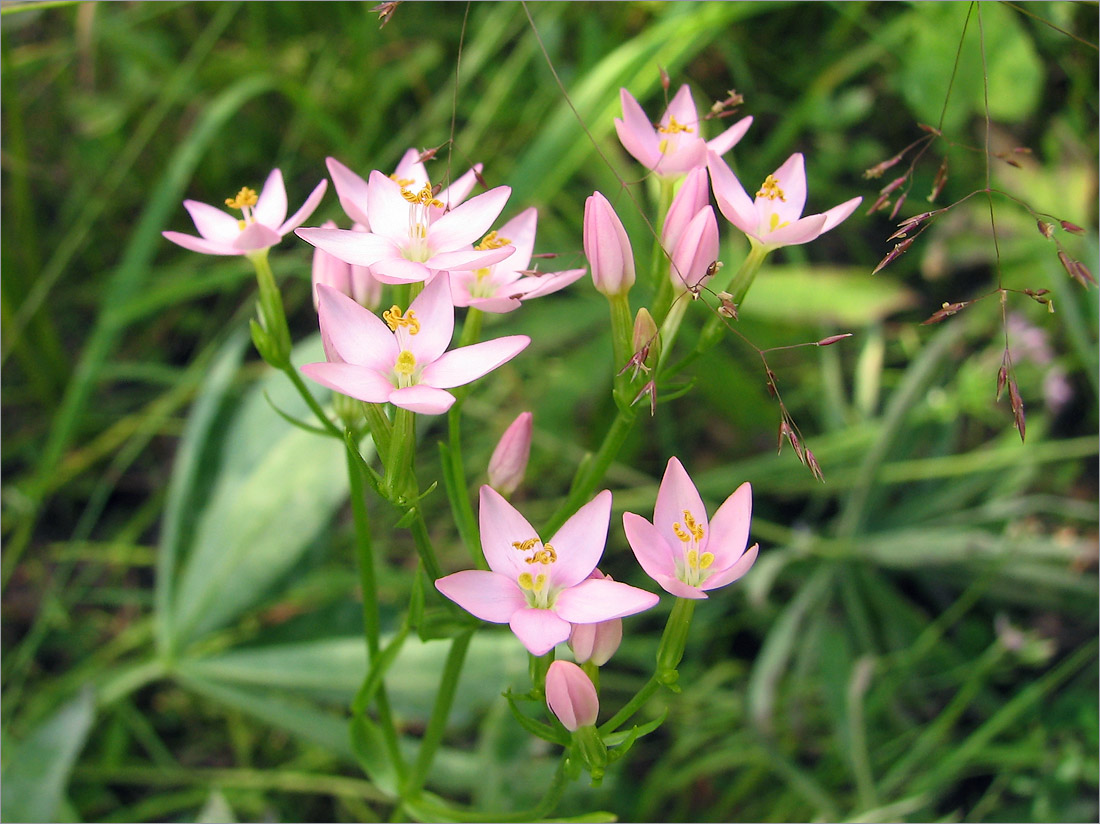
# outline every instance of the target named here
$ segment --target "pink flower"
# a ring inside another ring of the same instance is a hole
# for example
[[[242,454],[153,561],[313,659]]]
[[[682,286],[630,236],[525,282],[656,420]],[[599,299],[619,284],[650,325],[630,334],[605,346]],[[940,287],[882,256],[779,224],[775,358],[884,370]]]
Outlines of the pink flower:
[[[507,623],[531,654],[541,656],[569,637],[572,624],[591,624],[640,612],[657,604],[657,595],[617,582],[588,577],[599,561],[606,542],[612,499],[610,491],[604,490],[569,519],[548,542],[543,543],[526,519],[490,486],[481,486],[480,525],[483,551],[491,571],[464,570],[436,580],[438,591],[478,618],[493,623]]]
[[[499,263],[472,271],[454,271],[451,278],[452,296],[456,307],[471,306],[485,312],[502,313],[513,311],[524,301],[560,290],[582,277],[585,272],[583,268],[543,274],[527,274],[533,252],[538,211],[533,206],[505,224],[499,231],[492,232],[478,245],[483,248],[511,245],[516,249],[512,255]]]
[[[318,302],[317,285],[325,284],[350,297],[358,303],[369,309],[376,309],[381,299],[381,282],[374,278],[368,267],[354,266],[334,257],[320,248],[315,248],[312,263],[312,277],[314,304],[316,309]],[[336,228],[334,221],[327,221],[322,228]],[[355,231],[361,231],[357,224]]]
[[[716,154],[708,154],[708,166],[718,207],[724,216],[753,241],[770,249],[809,242],[841,223],[857,208],[862,198],[853,198],[823,213],[802,217],[807,195],[806,179],[803,154],[792,154],[773,174],[767,176],[756,193],[755,200],[751,200],[732,171]]]
[[[578,664],[590,661],[597,666],[603,666],[617,650],[622,640],[623,630],[621,617],[593,624],[574,624],[569,637],[569,645]],[[598,580],[613,580],[610,576],[606,576],[596,568],[589,577]]]
[[[205,254],[226,255],[250,254],[277,245],[284,235],[300,226],[316,209],[327,188],[327,181],[323,180],[316,186],[302,206],[290,219],[286,219],[288,204],[284,182],[280,169],[274,169],[269,175],[259,196],[252,189],[245,187],[233,198],[226,200],[226,205],[242,212],[240,219],[217,208],[197,201],[185,200],[184,204],[201,236],[197,237],[173,231],[162,232],[165,238],[187,249]]]
[[[493,452],[488,467],[489,485],[503,495],[507,496],[514,492],[523,479],[529,458],[532,434],[532,412],[522,412],[505,431]]]
[[[338,229],[312,228],[298,230],[297,234],[308,242],[353,265],[370,266],[376,278],[386,283],[424,282],[436,271],[475,269],[493,264],[513,254],[514,247],[471,248],[470,244],[486,232],[502,210],[512,190],[505,186],[494,188],[442,214],[445,205],[426,184],[418,190],[406,188],[378,171],[372,171],[363,196],[367,202],[364,216],[371,231],[364,233]]]
[[[582,669],[575,664],[564,660],[556,660],[550,664],[546,674],[545,687],[547,706],[570,732],[575,732],[578,728],[594,725],[598,717],[599,703],[596,690],[592,682]]]
[[[345,395],[373,403],[387,402],[421,414],[442,414],[456,401],[446,389],[469,383],[515,357],[531,342],[527,335],[507,336],[446,352],[453,334],[454,314],[447,274],[442,273],[429,283],[404,314],[397,305],[383,313],[385,322],[352,300],[329,286],[319,285],[319,321],[328,362],[303,365],[302,371],[315,381]]]
[[[719,248],[719,241],[717,224],[713,209],[708,205],[698,211],[682,232],[672,253],[672,264],[670,268],[670,276],[674,286],[679,293],[699,285],[708,275],[713,274],[710,267],[717,259]]]
[[[705,167],[697,167],[688,173],[671,203],[661,231],[661,242],[664,250],[671,255],[681,234],[698,212],[709,205],[710,186]]]
[[[369,216],[368,182],[331,156],[326,162],[342,207],[351,220],[369,231]],[[430,189],[431,185],[424,165],[419,159],[421,152],[410,148],[402,158],[391,178],[404,188],[417,193],[426,186]],[[451,208],[462,203],[472,190],[482,167],[477,164],[436,197],[443,205],[438,207],[430,206],[428,210],[429,220],[435,220]]]
[[[639,104],[626,89],[621,89],[622,119],[615,118],[615,127],[621,142],[628,152],[647,168],[666,178],[677,178],[694,168],[706,165],[708,149],[720,156],[730,150],[744,135],[752,123],[753,117],[745,117],[718,136],[705,142],[700,135],[700,122],[689,87],[685,83],[673,98],[655,130]]]
[[[635,270],[632,249],[625,229],[610,203],[599,191],[586,199],[583,223],[583,242],[585,254],[591,267],[593,281],[597,290],[607,296],[625,294],[635,283]]]
[[[706,591],[724,586],[741,578],[751,567],[757,557],[758,544],[746,550],[751,512],[751,486],[745,482],[720,506],[712,520],[708,522],[706,510],[695,487],[678,459],[674,457],[669,460],[658,492],[652,524],[636,514],[624,512],[623,523],[629,544],[646,573],[671,594],[684,598],[707,598]]]

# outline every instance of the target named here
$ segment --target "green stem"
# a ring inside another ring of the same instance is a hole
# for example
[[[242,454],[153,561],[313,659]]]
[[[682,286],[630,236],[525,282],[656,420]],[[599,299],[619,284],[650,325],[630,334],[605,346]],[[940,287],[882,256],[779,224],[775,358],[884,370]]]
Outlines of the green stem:
[[[293,366],[288,364],[283,370],[303,399],[326,430],[334,437],[342,439],[344,435],[328,416],[305,384],[298,372]]]
[[[470,498],[468,481],[466,477],[461,448],[461,402],[457,402],[448,413],[449,446],[442,450],[448,495],[458,531],[474,562],[480,569],[489,569],[481,548],[478,521]]]
[[[361,404],[364,417],[366,421],[378,454],[384,461],[388,460],[392,437],[392,425],[381,404],[364,402]]]
[[[657,677],[670,685],[675,683],[676,670],[683,656],[690,628],[696,601],[693,599],[677,598],[666,624],[657,654]]]
[[[613,373],[614,395],[617,406],[621,409],[629,408],[634,395],[631,389],[631,378],[628,373],[618,374],[629,362],[633,354],[633,323],[628,294],[608,295],[612,333],[613,353],[614,362]]]
[[[385,466],[385,476],[386,488],[391,500],[396,504],[405,498],[411,498],[415,496],[412,465],[415,448],[415,414],[409,410],[398,407],[395,410],[390,447],[386,455]]]
[[[628,720],[663,686],[655,673],[630,701],[625,705],[609,720],[599,727],[600,734],[605,735],[615,731],[619,726]]]
[[[412,508],[413,519],[410,527],[417,550],[429,579],[433,582],[442,577],[441,567],[435,555],[423,515],[422,511],[418,504]],[[448,604],[453,603],[447,600]]]
[[[429,772],[437,750],[442,742],[446,727],[448,717],[455,699],[458,683],[472,637],[472,632],[467,632],[454,638],[446,661],[430,719],[421,743],[416,762],[402,789],[402,798],[412,798],[417,796],[422,788]]]
[[[739,308],[743,302],[758,272],[771,250],[755,241],[751,241],[750,251],[732,280],[727,290],[731,296],[731,302]],[[695,350],[674,368],[673,372],[677,372],[697,357],[710,349],[722,339],[726,329],[727,319],[715,313],[704,326]]]
[[[480,338],[484,313],[480,310],[474,307],[469,307],[467,313],[460,336],[458,347],[468,346],[478,342]]]
[[[360,464],[361,456],[352,454],[351,439],[347,445],[347,466],[349,477],[351,503],[356,540],[356,552],[363,603],[362,609],[364,633],[369,661],[373,663],[377,657],[379,649],[380,623],[374,555],[365,500],[364,480]]]
[[[540,534],[551,537],[564,523],[591,495],[604,476],[610,464],[614,461],[627,437],[630,433],[638,415],[633,407],[619,410],[596,454],[588,456],[579,466],[567,498],[554,513]]]

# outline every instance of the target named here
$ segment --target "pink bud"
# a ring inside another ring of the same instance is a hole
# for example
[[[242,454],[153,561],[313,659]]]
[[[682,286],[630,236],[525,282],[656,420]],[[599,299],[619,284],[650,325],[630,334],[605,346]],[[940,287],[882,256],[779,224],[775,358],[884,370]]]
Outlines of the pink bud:
[[[664,250],[671,256],[680,237],[687,226],[700,210],[708,205],[710,185],[706,167],[697,167],[688,173],[670,206],[662,228],[661,241]]]
[[[670,269],[670,276],[674,285],[679,292],[698,286],[711,272],[710,268],[718,256],[719,246],[718,230],[714,211],[710,206],[706,206],[697,213],[683,231],[672,254],[672,265]]]
[[[578,665],[567,661],[557,660],[550,664],[546,675],[545,688],[547,704],[550,709],[566,728],[572,732],[581,727],[594,725],[598,716],[599,706],[598,697],[593,683]]]
[[[489,485],[503,496],[509,496],[522,481],[529,458],[532,433],[532,412],[523,412],[513,422],[503,434],[491,457],[488,467]]]
[[[635,273],[632,249],[624,227],[607,199],[598,191],[586,199],[583,229],[583,243],[586,256],[590,264],[593,281],[597,290],[607,296],[625,294],[635,282]]]
[[[314,251],[312,262],[312,288],[315,310],[318,305],[318,284],[324,284],[331,287],[344,294],[351,295],[351,265],[343,261],[317,247]],[[334,221],[326,221],[321,228],[331,229],[338,228]]]
[[[619,617],[611,620],[590,624],[573,624],[568,643],[578,663],[592,662],[597,666],[603,666],[612,656],[618,648],[622,639],[622,622]],[[588,578],[600,580],[613,580],[610,575],[605,575],[595,568]]]

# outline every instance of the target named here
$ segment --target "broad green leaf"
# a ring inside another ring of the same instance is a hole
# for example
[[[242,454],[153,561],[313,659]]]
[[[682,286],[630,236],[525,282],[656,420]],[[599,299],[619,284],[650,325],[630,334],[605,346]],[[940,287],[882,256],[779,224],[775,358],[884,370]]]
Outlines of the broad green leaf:
[[[5,821],[47,822],[57,821],[65,803],[64,794],[73,765],[83,747],[94,718],[94,694],[89,688],[43,721],[22,741],[5,747],[4,756],[5,763],[0,780],[4,788],[0,798],[0,817]]]

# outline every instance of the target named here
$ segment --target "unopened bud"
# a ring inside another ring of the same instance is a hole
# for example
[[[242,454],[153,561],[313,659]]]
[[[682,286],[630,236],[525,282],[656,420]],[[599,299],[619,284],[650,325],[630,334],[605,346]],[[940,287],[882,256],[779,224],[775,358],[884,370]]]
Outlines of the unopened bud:
[[[578,663],[590,662],[598,666],[603,666],[613,655],[621,643],[623,631],[621,617],[592,624],[573,624],[568,643]],[[588,577],[594,579],[612,580],[610,576],[604,575],[596,568]]]
[[[574,732],[581,727],[593,726],[597,720],[599,709],[598,697],[593,683],[578,665],[564,660],[556,660],[550,664],[546,674],[545,689],[547,705],[553,713],[569,731]]]
[[[593,281],[597,290],[608,296],[626,294],[636,281],[632,249],[624,227],[608,200],[597,191],[586,200],[584,216],[583,241],[585,253],[590,265]]]
[[[489,485],[503,496],[510,496],[523,480],[529,458],[532,433],[532,412],[522,412],[505,431],[493,452],[488,467]]]

